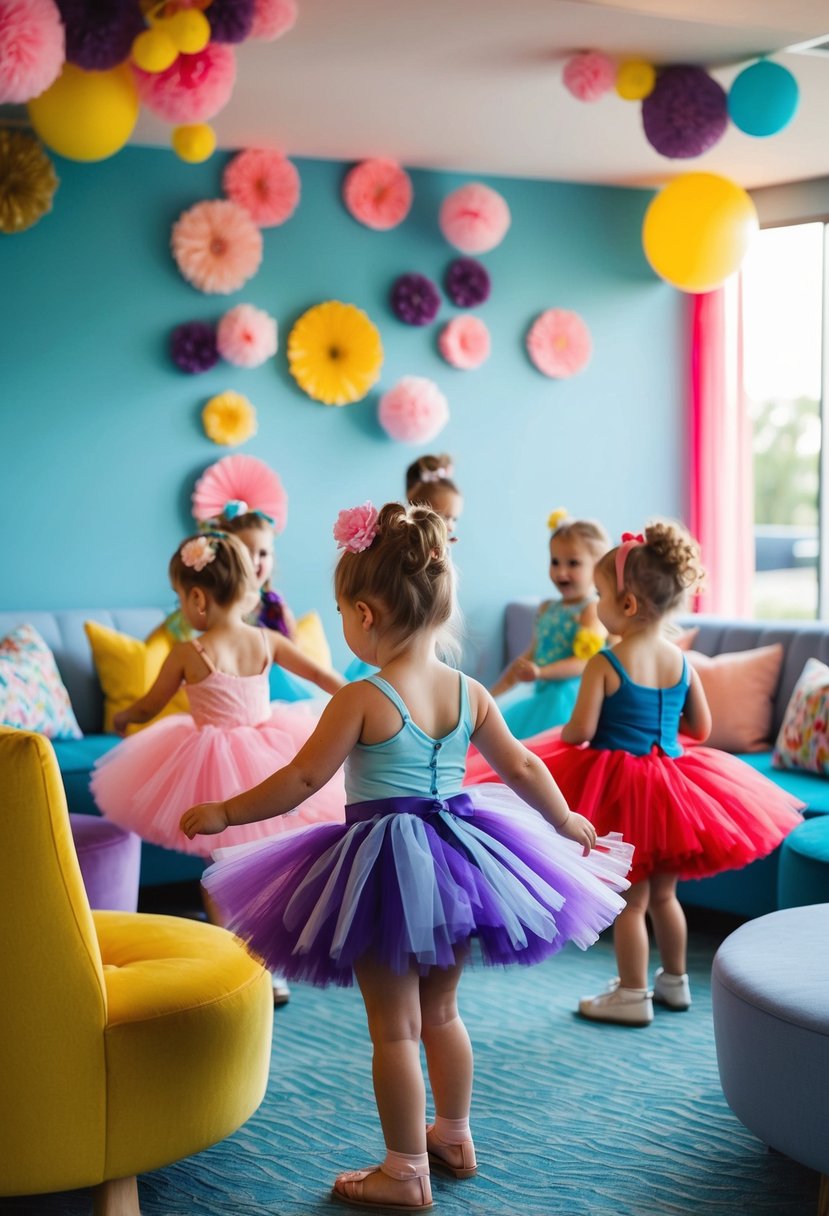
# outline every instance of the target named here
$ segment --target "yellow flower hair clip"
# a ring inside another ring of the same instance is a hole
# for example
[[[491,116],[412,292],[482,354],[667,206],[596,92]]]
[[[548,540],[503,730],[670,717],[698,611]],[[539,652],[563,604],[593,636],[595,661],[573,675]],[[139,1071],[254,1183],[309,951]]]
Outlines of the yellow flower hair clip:
[[[561,507],[552,511],[548,517],[547,522],[547,526],[551,531],[555,531],[569,516],[569,511],[565,508]]]
[[[584,660],[590,659],[602,649],[605,643],[605,638],[599,632],[586,628],[580,628],[575,635],[573,643],[573,654],[577,659]]]

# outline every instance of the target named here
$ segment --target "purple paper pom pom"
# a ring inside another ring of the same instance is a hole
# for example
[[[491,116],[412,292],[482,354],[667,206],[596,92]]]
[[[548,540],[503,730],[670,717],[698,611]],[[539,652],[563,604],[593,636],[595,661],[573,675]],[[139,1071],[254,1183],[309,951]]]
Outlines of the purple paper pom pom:
[[[448,267],[445,278],[446,291],[453,304],[462,308],[473,308],[486,301],[490,295],[491,283],[489,274],[484,266],[473,258],[456,258]]]
[[[178,326],[173,330],[170,339],[170,352],[174,363],[182,370],[191,374],[204,372],[215,366],[219,359],[216,337],[216,327],[208,322],[193,321]]]
[[[428,277],[415,273],[408,273],[399,277],[392,286],[391,299],[392,310],[399,319],[409,325],[423,326],[434,320],[440,308],[440,296],[436,286]]]
[[[255,12],[255,0],[212,0],[205,13],[210,24],[212,41],[226,43],[241,43],[251,35]]]
[[[660,71],[655,87],[642,104],[642,116],[645,136],[657,152],[668,158],[687,158],[699,156],[716,144],[726,131],[728,122],[727,99],[725,91],[704,69],[693,66],[672,66]]]
[[[129,57],[134,38],[146,28],[138,0],[95,0],[94,4],[83,0],[56,0],[65,29],[67,61],[89,71],[105,71],[113,68]]]

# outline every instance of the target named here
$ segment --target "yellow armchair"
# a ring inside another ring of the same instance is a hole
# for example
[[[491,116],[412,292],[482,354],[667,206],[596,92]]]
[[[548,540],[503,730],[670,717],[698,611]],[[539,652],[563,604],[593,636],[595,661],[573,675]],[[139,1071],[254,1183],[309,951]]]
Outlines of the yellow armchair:
[[[0,1195],[29,1195],[94,1186],[96,1216],[132,1216],[139,1213],[136,1175],[200,1151],[235,1131],[257,1109],[265,1092],[270,1060],[273,1006],[270,976],[228,932],[215,926],[168,916],[90,911],[75,854],[60,775],[50,743],[40,735],[0,728],[0,809],[3,843],[0,853],[0,1145]]]

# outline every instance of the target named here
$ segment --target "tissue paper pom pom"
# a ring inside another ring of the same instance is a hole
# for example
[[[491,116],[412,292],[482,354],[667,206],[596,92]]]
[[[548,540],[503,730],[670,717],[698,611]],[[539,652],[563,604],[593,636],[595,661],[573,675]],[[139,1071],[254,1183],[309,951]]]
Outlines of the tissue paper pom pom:
[[[255,0],[253,24],[251,31],[251,38],[269,41],[275,40],[290,30],[296,22],[297,16],[297,9],[296,0]]]
[[[222,317],[218,325],[217,342],[219,353],[227,361],[237,366],[250,368],[259,366],[277,352],[277,322],[264,311],[247,304],[239,304]]]
[[[470,258],[458,258],[451,263],[446,273],[445,280],[446,292],[454,305],[465,308],[475,307],[488,299],[491,288],[490,277],[485,267],[479,262]]]
[[[482,183],[469,183],[450,194],[442,203],[439,215],[439,225],[444,236],[448,242],[466,253],[484,253],[496,247],[503,239],[510,225],[510,213],[506,202],[500,194]]]
[[[628,60],[620,65],[616,79],[615,88],[618,96],[625,100],[642,100],[652,92],[656,81],[656,72],[654,67],[648,62],[641,60]]]
[[[438,342],[440,353],[449,364],[461,370],[470,370],[478,367],[486,361],[490,353],[490,334],[485,324],[480,318],[473,316],[460,316],[450,321],[441,332]]]
[[[444,395],[433,381],[419,376],[406,376],[381,397],[379,408],[379,422],[388,435],[395,440],[406,443],[426,443],[436,436],[447,423],[449,416],[448,404]]]
[[[383,357],[383,350],[379,332],[365,313],[355,306],[338,301],[327,301],[309,309],[296,322],[288,338],[287,351],[290,371],[297,383],[310,397],[327,405],[342,406],[362,399],[379,378]]]
[[[728,122],[727,97],[721,86],[702,68],[691,66],[672,66],[661,71],[653,90],[642,103],[642,120],[646,137],[657,152],[668,158],[688,158],[698,156],[712,147],[724,135]]]
[[[566,63],[563,73],[563,83],[572,95],[580,101],[591,102],[596,101],[613,88],[616,80],[616,67],[609,57],[599,52],[584,52],[573,57]]]
[[[250,509],[263,512],[274,520],[274,530],[278,533],[283,530],[287,521],[288,496],[278,475],[262,460],[246,454],[235,454],[222,458],[209,467],[196,482],[192,496],[192,513],[196,521],[202,523],[216,518],[223,513],[225,505],[232,500],[243,500]]]
[[[177,326],[172,332],[170,338],[170,352],[173,362],[182,370],[190,374],[199,374],[215,366],[219,358],[215,327],[208,322],[193,321]]]
[[[228,446],[235,446],[244,442],[255,434],[257,429],[256,411],[248,399],[239,393],[229,390],[212,397],[202,410],[202,418],[205,434],[215,443]]]
[[[41,94],[57,79],[65,60],[65,35],[59,12],[52,0],[0,0],[0,103],[23,103]]]
[[[299,202],[300,194],[300,176],[294,165],[278,151],[260,148],[252,148],[237,154],[225,169],[222,180],[223,190],[233,201],[243,207],[259,227],[270,227],[282,224],[292,216]]]
[[[440,307],[440,295],[434,283],[426,276],[415,273],[408,273],[399,277],[393,285],[391,293],[391,306],[396,316],[408,325],[419,326],[429,324],[436,316]]]
[[[144,28],[144,20],[139,5],[133,0],[99,0],[93,5],[84,0],[57,0],[66,33],[66,60],[88,71],[106,71],[118,65],[129,57],[133,41]]]
[[[241,43],[250,35],[254,17],[254,0],[211,0],[206,12],[211,29],[212,41],[219,43]]]
[[[58,182],[52,163],[39,143],[26,133],[0,129],[0,232],[11,234],[23,231],[34,225],[52,207],[52,201]]]
[[[176,124],[188,124],[206,121],[219,112],[229,99],[235,82],[236,64],[234,52],[228,45],[211,43],[202,51],[193,55],[181,54],[166,71],[151,74],[134,67],[140,99],[150,111],[165,122]]]
[[[589,331],[583,320],[574,312],[553,308],[541,313],[532,326],[526,340],[527,350],[534,365],[545,375],[555,378],[566,378],[583,369],[588,363],[592,350],[592,343]]]
[[[343,185],[343,198],[347,209],[354,218],[366,226],[375,230],[389,230],[399,225],[406,217],[412,204],[413,190],[409,175],[395,162],[383,159],[369,159],[349,170]]]
[[[207,293],[228,294],[237,290],[258,270],[262,256],[262,237],[259,230],[244,210],[231,201],[217,200],[199,203],[183,213],[173,226],[171,240],[173,256],[184,278],[199,290]]]

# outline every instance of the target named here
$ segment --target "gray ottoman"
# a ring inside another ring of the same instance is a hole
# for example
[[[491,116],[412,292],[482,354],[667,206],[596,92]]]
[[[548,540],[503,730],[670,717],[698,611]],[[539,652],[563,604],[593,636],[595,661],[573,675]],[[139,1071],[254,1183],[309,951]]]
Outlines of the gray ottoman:
[[[740,1121],[766,1144],[822,1174],[819,1211],[829,1213],[829,903],[780,910],[744,924],[723,942],[714,959],[712,978],[713,1019],[720,1079],[727,1102]]]

